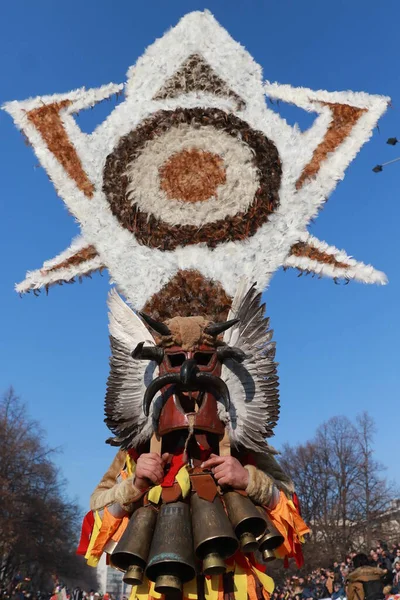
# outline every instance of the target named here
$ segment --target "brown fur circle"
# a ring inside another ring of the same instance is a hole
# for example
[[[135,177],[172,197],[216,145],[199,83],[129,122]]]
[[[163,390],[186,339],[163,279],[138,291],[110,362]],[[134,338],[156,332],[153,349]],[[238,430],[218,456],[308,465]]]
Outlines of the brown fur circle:
[[[146,120],[137,128],[122,138],[116,148],[107,158],[104,170],[103,188],[113,213],[121,225],[133,233],[140,243],[162,250],[173,250],[179,246],[204,243],[212,248],[221,243],[246,239],[254,234],[268,220],[269,216],[278,206],[281,175],[281,163],[278,152],[274,144],[260,132],[254,130],[245,122],[234,115],[215,109],[193,108],[195,109],[177,109],[173,111],[160,111]],[[205,225],[199,228],[191,225],[171,226],[149,214],[139,210],[136,205],[132,205],[127,196],[128,179],[126,173],[127,167],[141,152],[147,141],[161,135],[181,123],[188,123],[194,128],[205,126],[212,126],[246,143],[254,153],[254,163],[259,173],[260,184],[253,201],[248,210]]]
[[[175,199],[193,203],[193,202],[209,200],[210,197],[217,196],[217,187],[226,182],[226,175],[222,160],[218,155],[200,150],[194,149],[182,151],[173,155],[162,167],[159,171],[160,175],[160,186],[170,199]]]
[[[227,295],[219,283],[205,278],[200,272],[193,270],[181,270],[156,294],[149,299],[143,308],[144,312],[156,320],[164,322],[176,316],[186,317],[195,316],[202,316],[213,322],[219,322],[226,321],[233,299]]]

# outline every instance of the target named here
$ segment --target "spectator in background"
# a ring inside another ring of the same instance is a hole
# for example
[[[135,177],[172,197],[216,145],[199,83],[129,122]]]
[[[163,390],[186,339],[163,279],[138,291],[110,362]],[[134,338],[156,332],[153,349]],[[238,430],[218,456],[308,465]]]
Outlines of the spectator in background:
[[[335,574],[333,570],[327,569],[329,570],[324,571],[320,570],[325,576],[326,577],[325,584],[329,596],[330,598],[334,590],[333,589],[334,580]]]
[[[339,582],[335,582],[333,585],[333,591],[331,596],[332,600],[337,600],[344,599],[346,595],[345,596],[345,591],[343,586]]]
[[[371,550],[370,554],[370,558],[369,562],[370,566],[378,567],[379,563],[379,555],[377,551],[373,550]]]
[[[340,566],[338,561],[334,561],[333,564],[333,570],[335,573],[339,573],[340,569]]]
[[[393,571],[392,570],[392,561],[389,557],[388,554],[389,554],[387,550],[382,550],[381,554],[379,558],[379,562],[378,566],[382,569],[386,570],[389,572]]]
[[[348,577],[347,594],[347,600],[383,600],[386,593],[390,593],[391,585],[392,573],[375,566],[371,566],[367,555],[363,554],[359,554],[354,557],[353,562],[355,569]]]
[[[393,572],[394,576],[393,578],[393,582],[392,593],[395,594],[400,594],[400,561],[395,562],[395,568]]]
[[[306,581],[306,584],[304,589],[302,593],[302,598],[303,600],[314,599],[316,598],[315,590],[315,586],[314,584],[311,576],[309,576]]]
[[[394,554],[393,568],[395,567],[396,563],[400,561],[400,548],[396,547],[394,549],[393,555]]]

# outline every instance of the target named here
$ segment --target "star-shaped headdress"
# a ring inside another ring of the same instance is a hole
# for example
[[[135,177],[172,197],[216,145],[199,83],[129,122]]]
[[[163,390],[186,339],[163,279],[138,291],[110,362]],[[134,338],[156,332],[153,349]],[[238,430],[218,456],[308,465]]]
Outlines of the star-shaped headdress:
[[[212,294],[219,294],[219,302],[229,304],[243,276],[263,290],[278,267],[290,267],[336,278],[354,279],[368,283],[386,283],[384,274],[308,234],[307,225],[318,212],[373,129],[388,104],[388,98],[364,93],[319,91],[263,82],[261,69],[243,47],[236,43],[208,12],[194,12],[185,16],[175,28],[154,43],[128,72],[127,83],[8,103],[4,106],[27,137],[63,200],[81,225],[81,234],[66,251],[31,273],[16,287],[19,292],[37,290],[105,267],[134,309],[156,309],[153,300],[162,289],[167,291],[183,281],[194,291],[199,280],[212,282]],[[81,131],[73,115],[117,93],[124,93],[124,100],[90,136]],[[313,124],[305,133],[292,126],[267,106],[266,98],[288,102],[318,115]]]

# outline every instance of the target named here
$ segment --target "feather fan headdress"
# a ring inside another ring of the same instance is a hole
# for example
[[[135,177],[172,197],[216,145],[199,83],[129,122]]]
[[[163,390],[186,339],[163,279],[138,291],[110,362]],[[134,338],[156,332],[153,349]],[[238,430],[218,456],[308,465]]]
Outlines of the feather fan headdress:
[[[208,11],[188,13],[177,25],[154,43],[128,72],[127,82],[7,103],[4,108],[25,134],[60,195],[81,226],[81,234],[69,248],[28,275],[16,288],[19,293],[37,290],[105,268],[134,310],[142,310],[160,321],[176,316],[206,315],[213,322],[236,316],[240,322],[226,332],[224,341],[251,356],[241,364],[224,363],[222,377],[237,401],[226,418],[232,442],[257,449],[270,434],[278,416],[277,382],[274,352],[259,295],[279,267],[290,267],[335,278],[355,279],[367,283],[386,283],[385,275],[310,235],[306,229],[337,184],[387,107],[388,98],[364,93],[316,91],[263,81],[261,68],[241,45],[234,41]],[[141,398],[158,367],[136,361],[130,355],[137,342],[154,343],[147,327],[114,292],[110,297],[112,358],[106,405],[108,424],[123,445],[147,437],[154,414],[129,421],[127,406],[139,414]],[[124,94],[124,99],[90,136],[81,131],[73,115],[115,94]],[[292,126],[267,106],[266,98],[288,102],[317,115],[312,127],[304,133]]]

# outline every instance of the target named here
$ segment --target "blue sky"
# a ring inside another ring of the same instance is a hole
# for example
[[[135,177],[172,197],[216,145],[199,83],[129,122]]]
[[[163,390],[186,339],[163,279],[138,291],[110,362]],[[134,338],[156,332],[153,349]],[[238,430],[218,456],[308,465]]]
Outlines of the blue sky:
[[[275,2],[248,0],[242,2],[177,0],[140,2],[93,0],[58,2],[51,0],[16,0],[3,5],[0,26],[0,102],[123,81],[127,70],[151,43],[188,11],[209,8],[231,35],[245,46],[263,68],[265,79],[318,89],[367,91],[392,96],[393,103],[370,142],[364,147],[310,230],[313,234],[388,273],[388,286],[336,285],[331,281],[298,276],[295,272],[277,272],[265,296],[276,340],[281,382],[281,416],[273,443],[279,448],[284,442],[297,443],[309,439],[319,424],[333,415],[346,414],[351,418],[366,409],[377,421],[376,457],[388,467],[387,476],[400,482],[398,451],[399,419],[399,296],[398,241],[400,168],[395,164],[380,174],[371,173],[374,164],[397,157],[397,149],[386,145],[387,137],[400,135],[399,1],[389,0],[381,4],[373,0],[282,0]],[[78,229],[47,177],[6,113],[0,114],[0,246],[2,261],[1,294],[0,391],[12,384],[27,403],[32,416],[47,430],[49,444],[63,449],[57,460],[69,483],[68,490],[85,508],[91,492],[115,453],[103,442],[109,433],[103,423],[103,403],[109,356],[106,301],[109,284],[107,274],[73,285],[54,288],[37,298],[32,295],[20,299],[13,290],[14,283],[68,246]],[[79,116],[79,125],[88,132],[112,110],[112,101]],[[302,128],[309,127],[312,118],[296,109],[281,108],[291,125],[297,120]]]

